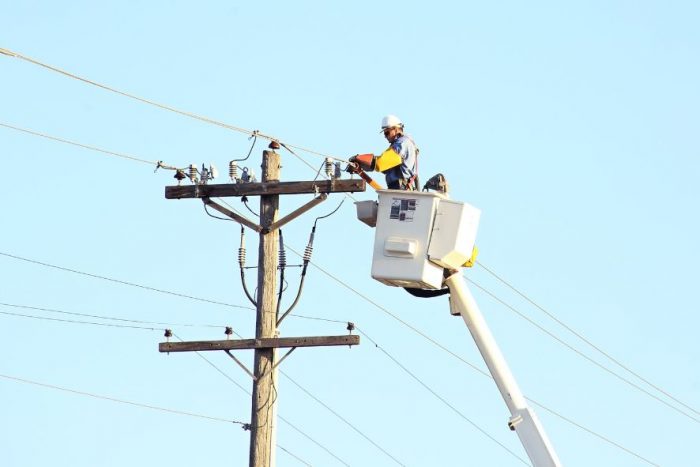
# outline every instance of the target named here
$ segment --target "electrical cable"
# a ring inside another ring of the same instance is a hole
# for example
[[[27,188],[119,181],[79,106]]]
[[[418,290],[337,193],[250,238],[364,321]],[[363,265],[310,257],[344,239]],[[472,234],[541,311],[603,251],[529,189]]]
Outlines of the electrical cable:
[[[247,424],[236,420],[227,419],[178,410],[172,409],[120,399],[67,388],[8,375],[0,374],[0,377],[17,382],[43,387],[79,395],[86,396],[97,399],[110,401],[132,406],[181,415],[216,421],[243,425]]]
[[[645,462],[646,463],[655,467],[661,467],[661,466],[618,443],[566,417],[527,397],[527,400],[555,416],[576,427],[621,450]]]
[[[286,256],[286,252],[284,246],[284,240],[283,233],[282,229],[279,229],[279,245],[278,264],[278,268],[280,272],[279,288],[276,307],[275,318],[277,321],[279,314],[282,298],[283,293],[285,289],[284,286],[285,282]]]
[[[579,339],[620,367],[637,378],[679,404],[699,415],[700,412],[689,405],[680,400],[631,369],[605,351],[551,313],[508,282],[478,260],[476,263],[488,273],[545,314],[546,315]]]
[[[264,134],[256,130],[253,131],[231,125],[206,117],[182,110],[131,94],[103,84],[85,78],[39,61],[14,51],[8,49],[0,48],[0,54],[16,58],[60,74],[65,76],[122,96],[169,111],[204,122],[251,136],[261,137],[270,141],[277,141],[291,152],[291,148],[303,151],[317,156],[326,157],[343,162],[349,162],[346,160],[328,155],[305,148],[289,144],[284,144],[280,142],[279,138]]]
[[[218,220],[229,221],[234,221],[234,220],[230,218],[226,218],[214,215],[209,212],[208,207],[206,203],[203,203],[204,210],[205,212],[208,216]]]
[[[366,440],[369,442],[397,464],[405,467],[405,465],[381,446],[368,436],[357,428],[349,421],[302,386],[289,376],[281,371],[279,372],[311,398],[325,408]]]
[[[76,270],[43,262],[26,258],[0,251],[0,256],[3,256],[59,270],[85,276],[112,282],[120,284],[160,293],[179,297],[206,303],[234,308],[251,309],[250,307],[226,303],[197,297],[138,284],[108,277]]]
[[[567,348],[601,369],[625,383],[670,408],[696,422],[700,423],[699,419],[664,400],[624,377],[616,373],[608,368],[567,343],[551,332],[540,325],[512,306],[501,299],[491,292],[472,280],[465,279],[498,302],[515,313],[522,318]]]
[[[123,328],[137,329],[153,331],[160,330],[162,328],[154,328],[142,326],[118,324],[103,323],[83,321],[46,317],[8,312],[0,311],[0,315],[12,316],[59,322],[78,324],[85,324],[108,327]]]
[[[440,401],[482,434],[498,445],[525,465],[530,466],[529,462],[518,455],[491,435],[470,419],[455,407],[419,378],[384,349],[375,341],[364,332],[357,327],[354,328],[372,343],[383,353],[412,378],[427,390]]]
[[[176,323],[162,322],[157,322],[122,318],[73,312],[41,307],[5,303],[0,301],[0,306],[4,306],[9,307],[54,313],[74,316],[78,316],[113,321],[126,322],[138,324],[145,324],[172,327],[190,327],[213,328],[225,328],[227,325],[199,324]],[[160,328],[143,328],[146,329],[162,329]]]
[[[250,293],[248,289],[245,277],[245,262],[246,258],[245,239],[245,230],[243,226],[241,226],[241,231],[239,252],[238,257],[241,281],[244,292],[249,301],[257,308],[257,302]]]
[[[95,151],[105,154],[127,159],[156,166],[158,165],[158,161],[150,161],[126,154],[115,152],[84,144],[52,136],[32,130],[22,128],[0,122],[0,126],[22,132],[48,139]]]
[[[313,466],[296,455],[290,452],[290,451],[278,444],[277,443],[277,447],[283,451],[290,456],[306,466],[313,467]]]

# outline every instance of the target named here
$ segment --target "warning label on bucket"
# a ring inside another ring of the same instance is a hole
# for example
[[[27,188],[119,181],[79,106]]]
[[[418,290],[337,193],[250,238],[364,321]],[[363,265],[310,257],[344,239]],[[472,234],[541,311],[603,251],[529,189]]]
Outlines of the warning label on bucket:
[[[406,199],[398,198],[392,198],[392,201],[390,213],[390,219],[393,219],[405,222],[412,222],[416,211],[417,201],[415,198]]]

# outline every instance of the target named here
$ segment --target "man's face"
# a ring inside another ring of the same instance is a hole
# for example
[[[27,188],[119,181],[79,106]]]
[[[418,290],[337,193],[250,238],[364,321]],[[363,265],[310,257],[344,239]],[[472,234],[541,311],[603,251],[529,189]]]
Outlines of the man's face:
[[[383,130],[383,134],[385,138],[386,138],[388,142],[393,143],[394,141],[397,137],[399,133],[399,131],[398,127],[390,127],[392,128],[387,128]]]

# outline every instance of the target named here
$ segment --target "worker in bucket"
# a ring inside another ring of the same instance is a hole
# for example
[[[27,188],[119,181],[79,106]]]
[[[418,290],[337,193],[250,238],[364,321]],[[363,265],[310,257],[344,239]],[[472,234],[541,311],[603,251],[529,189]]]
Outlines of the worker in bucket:
[[[354,156],[349,159],[348,171],[355,173],[358,168],[367,171],[379,171],[385,174],[388,189],[413,190],[418,190],[418,176],[417,161],[419,150],[411,137],[404,133],[404,124],[396,115],[387,115],[382,119],[381,130],[390,145],[381,155],[363,154]]]

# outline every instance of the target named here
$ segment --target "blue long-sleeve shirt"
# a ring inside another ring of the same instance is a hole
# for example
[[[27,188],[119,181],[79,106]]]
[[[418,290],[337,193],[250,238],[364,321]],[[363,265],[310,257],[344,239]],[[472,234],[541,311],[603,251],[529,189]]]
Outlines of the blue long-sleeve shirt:
[[[386,171],[385,176],[387,185],[400,179],[409,180],[417,174],[417,163],[418,149],[412,138],[408,135],[400,135],[389,147],[401,157],[402,163],[395,167]]]

